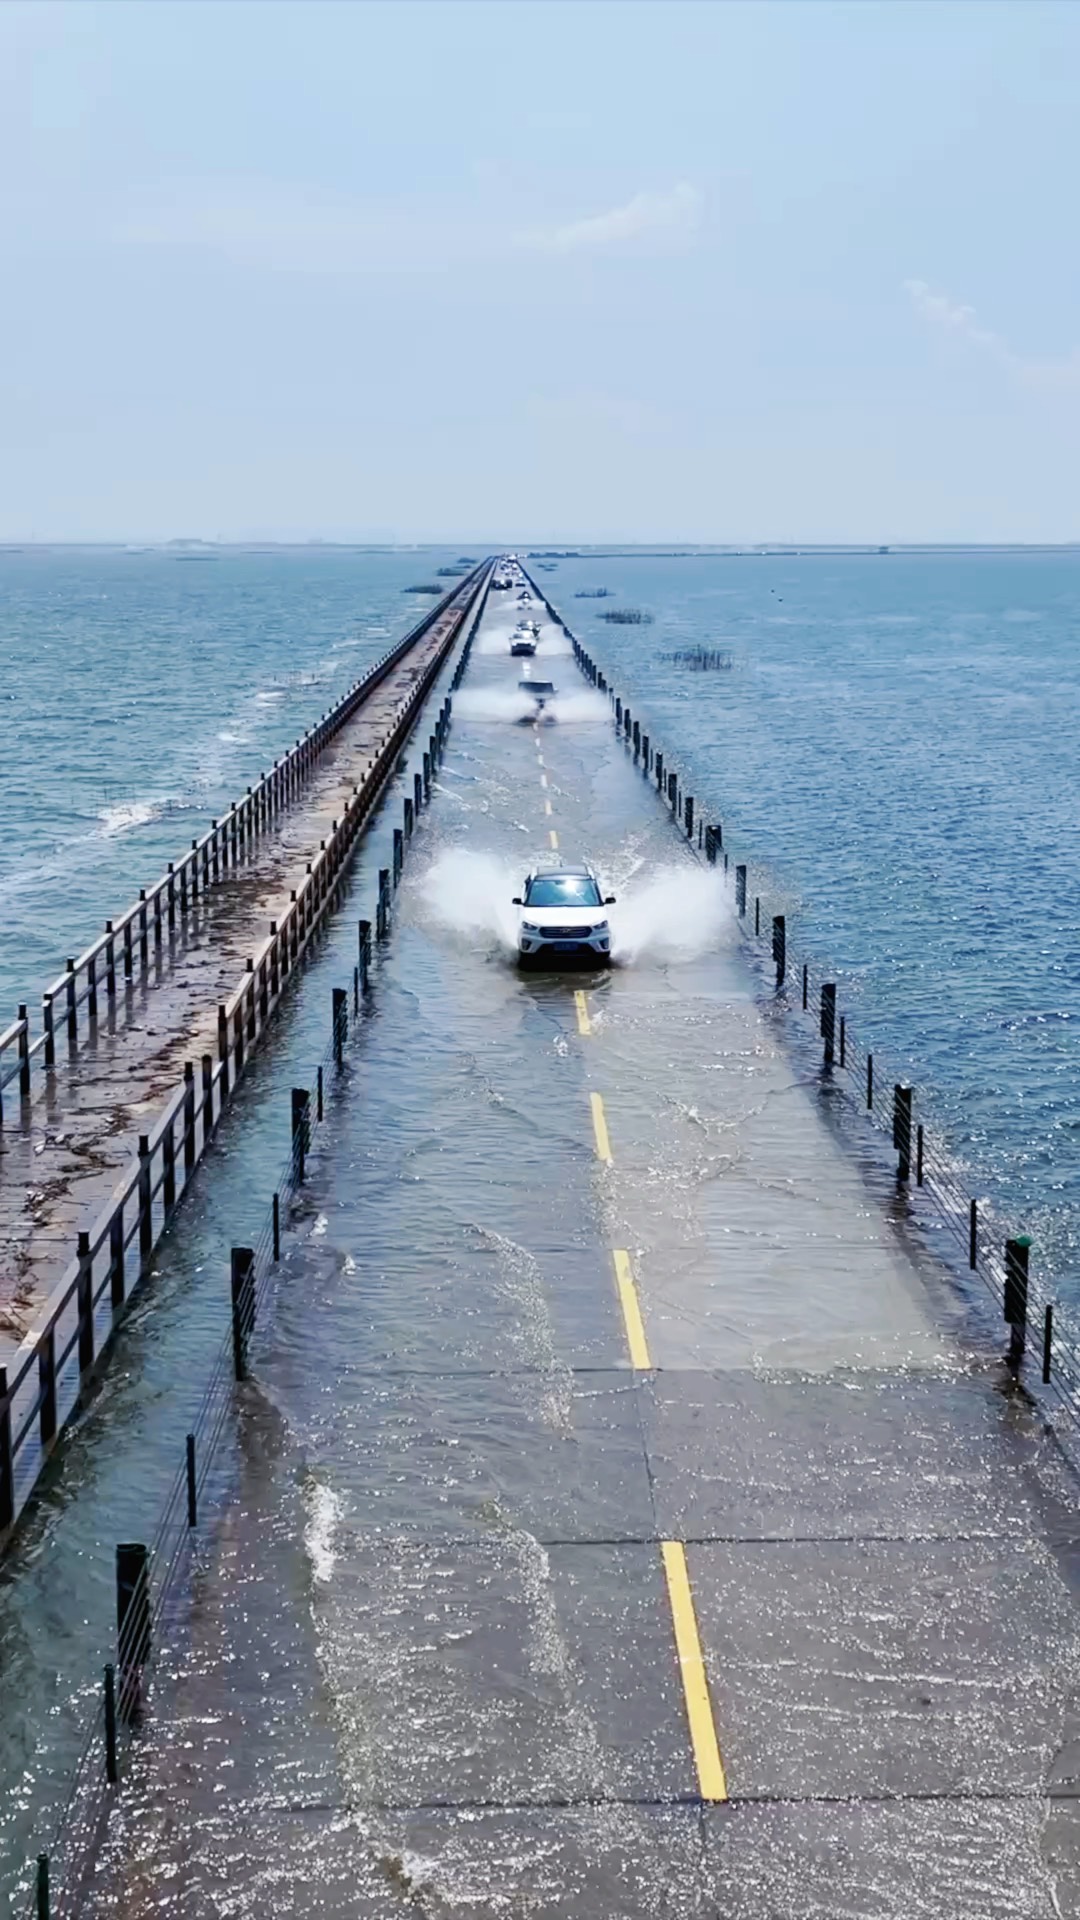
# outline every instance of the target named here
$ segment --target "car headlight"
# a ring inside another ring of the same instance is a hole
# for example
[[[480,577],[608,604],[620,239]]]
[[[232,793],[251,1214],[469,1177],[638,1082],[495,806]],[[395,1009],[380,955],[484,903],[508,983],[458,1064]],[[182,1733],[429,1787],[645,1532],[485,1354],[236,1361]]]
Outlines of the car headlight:
[[[539,925],[522,920],[521,925],[521,932],[532,935],[536,935],[540,933],[541,929]]]

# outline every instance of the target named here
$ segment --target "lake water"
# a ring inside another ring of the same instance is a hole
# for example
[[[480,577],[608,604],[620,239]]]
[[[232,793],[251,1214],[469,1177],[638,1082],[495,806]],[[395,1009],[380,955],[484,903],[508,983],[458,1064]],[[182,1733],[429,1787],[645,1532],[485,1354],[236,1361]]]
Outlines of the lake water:
[[[1075,859],[1080,738],[1080,554],[601,558],[565,560],[537,577],[723,823],[733,856],[763,861],[786,897],[794,939],[836,971],[842,1000],[876,1049],[916,1080],[975,1188],[1037,1237],[1040,1262],[1068,1288],[1080,1238],[1080,1002],[1080,880]],[[453,550],[403,553],[226,553],[214,561],[125,552],[0,553],[4,765],[0,777],[0,1013],[28,1000],[116,913],[431,603],[402,591],[459,557]],[[664,657],[698,643],[727,652],[730,670],[699,673]],[[651,624],[615,626],[602,613],[631,605],[654,615]],[[575,597],[605,585],[609,600]]]
[[[902,555],[569,560],[538,576],[565,617],[687,775],[687,789],[711,804],[736,858],[762,861],[786,897],[794,938],[831,970],[865,1040],[920,1086],[923,1108],[940,1122],[973,1190],[1035,1236],[1038,1263],[1075,1300],[1080,1262],[1080,883],[1076,857],[1080,804],[1080,553],[1064,554]],[[728,653],[730,671],[697,672],[663,657],[697,643]],[[654,615],[651,625],[610,625],[602,612],[630,605]],[[603,585],[613,592],[608,601],[574,597]]]

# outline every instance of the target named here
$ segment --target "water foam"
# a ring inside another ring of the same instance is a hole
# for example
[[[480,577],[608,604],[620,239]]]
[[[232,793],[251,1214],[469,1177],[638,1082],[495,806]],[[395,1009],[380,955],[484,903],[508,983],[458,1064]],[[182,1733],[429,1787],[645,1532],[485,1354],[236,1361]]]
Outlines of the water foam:
[[[493,854],[453,847],[439,856],[425,875],[422,885],[423,897],[434,918],[448,930],[472,942],[481,939],[509,954],[517,952],[517,915],[511,900],[520,890],[523,876],[520,868]]]
[[[659,870],[618,898],[610,914],[613,958],[627,964],[646,958],[673,962],[688,961],[730,939],[736,926],[733,911],[720,874],[681,866]]]

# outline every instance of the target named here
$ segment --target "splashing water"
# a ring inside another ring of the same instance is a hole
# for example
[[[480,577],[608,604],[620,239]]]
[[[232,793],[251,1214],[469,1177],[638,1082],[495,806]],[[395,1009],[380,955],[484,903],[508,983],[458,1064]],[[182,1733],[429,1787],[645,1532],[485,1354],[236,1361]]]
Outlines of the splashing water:
[[[512,898],[521,891],[522,869],[495,854],[474,852],[459,848],[449,850],[438,857],[422,881],[424,899],[435,920],[454,933],[474,940],[485,935],[490,943],[509,954],[517,953],[517,917]]]
[[[464,689],[454,696],[454,710],[457,715],[473,719],[515,723],[531,718],[535,711],[536,702],[531,696],[516,689],[489,688]]]
[[[658,871],[629,883],[629,891],[621,891],[610,914],[615,962],[626,965],[644,959],[672,962],[689,961],[733,938],[736,922],[721,876],[680,866]],[[511,956],[517,951],[517,915],[511,901],[521,888],[522,870],[498,855],[456,848],[441,854],[423,879],[423,894],[430,912],[439,924],[471,941],[486,937],[490,945]]]
[[[733,937],[736,921],[720,875],[679,866],[657,872],[620,895],[610,915],[613,958],[624,965],[644,958],[687,962]]]

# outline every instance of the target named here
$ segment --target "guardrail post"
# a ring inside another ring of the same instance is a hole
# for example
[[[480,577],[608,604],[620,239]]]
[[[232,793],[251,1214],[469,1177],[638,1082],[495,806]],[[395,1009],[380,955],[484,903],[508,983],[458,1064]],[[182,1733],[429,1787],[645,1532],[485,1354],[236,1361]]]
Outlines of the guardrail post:
[[[641,731],[639,721],[634,720],[632,730],[633,751],[635,760],[640,758],[641,750]]]
[[[153,900],[154,912],[154,942],[156,951],[160,952],[162,944],[162,918],[161,891],[160,886],[154,890]]]
[[[412,800],[406,795],[403,802],[403,834],[405,840],[411,839],[414,828],[414,809]]]
[[[197,1525],[197,1484],[196,1461],[196,1440],[194,1434],[190,1433],[186,1437],[186,1476],[187,1498],[187,1516],[189,1530]]]
[[[804,1011],[808,1010],[808,993],[809,981],[808,966],[805,962],[802,967],[802,1008]]]
[[[49,1862],[49,1854],[40,1852],[36,1861],[35,1888],[35,1920],[50,1920],[51,1912]]]
[[[414,815],[418,817],[424,802],[425,794],[423,778],[421,773],[415,773],[414,778]]]
[[[379,940],[386,939],[388,931],[388,900],[390,873],[388,869],[379,869],[378,894],[376,908],[376,935]]]
[[[139,889],[139,928],[140,962],[141,970],[144,974],[148,970],[149,958],[148,935],[148,926],[145,889]]]
[[[615,696],[615,714],[617,730],[621,730],[622,722],[622,704],[621,697]]]
[[[916,1183],[920,1188],[924,1183],[924,1132],[923,1123],[918,1123],[916,1131]]]
[[[234,1368],[235,1378],[239,1381],[245,1380],[248,1372],[248,1343],[255,1319],[255,1277],[254,1254],[253,1249],[233,1247],[231,1251],[230,1275]]]
[[[693,796],[685,796],[683,811],[685,828],[688,839],[693,839],[695,802]]]
[[[841,1015],[839,1021],[839,1064],[842,1069],[846,1067],[846,1017]]]
[[[677,808],[678,797],[678,774],[672,772],[667,775],[667,800],[673,811]]]
[[[15,1516],[14,1465],[12,1446],[11,1404],[8,1395],[8,1380],[6,1367],[0,1365],[0,1536],[13,1525]]]
[[[324,1098],[323,1069],[321,1063],[317,1069],[316,1079],[317,1093],[317,1107],[316,1118],[318,1124],[322,1124],[324,1117]]]
[[[369,985],[369,975],[371,959],[371,939],[372,933],[371,922],[362,918],[358,923],[359,979],[361,991],[367,993]]]
[[[400,882],[403,865],[403,854],[404,846],[402,829],[396,827],[393,831],[393,852],[392,856],[393,876],[393,884],[396,889]]]
[[[297,1184],[302,1185],[305,1179],[306,1161],[311,1141],[310,1094],[307,1088],[293,1088],[291,1095],[291,1122],[294,1164]]]
[[[831,1068],[834,1063],[835,1030],[836,1018],[836,983],[823,983],[821,990],[820,1030],[824,1043],[824,1067]]]
[[[116,989],[115,941],[114,937],[113,922],[109,919],[106,923],[106,946],[105,950],[106,966],[106,996],[110,1003],[115,999]]]
[[[756,936],[760,936],[760,897],[755,895],[755,920],[754,931]]]
[[[747,869],[746,864],[736,864],[735,874],[736,909],[739,917],[745,917],[746,909]]]
[[[227,1011],[223,1003],[218,1006],[218,1056],[221,1069],[222,1107],[227,1097],[229,1088],[229,1058],[230,1048]]]
[[[22,1024],[18,1039],[19,1085],[21,1100],[29,1099],[31,1092],[31,1081],[29,1028],[27,1004],[19,1004],[18,1017]]]
[[[175,872],[174,863],[170,861],[167,865],[167,905],[168,925],[170,932],[175,930]]]
[[[664,753],[658,750],[655,756],[655,774],[658,793],[663,792],[665,775],[664,772]]]
[[[894,1083],[893,1123],[892,1135],[894,1146],[898,1153],[898,1180],[905,1181],[910,1178],[911,1139],[912,1129],[912,1090],[909,1084]]]
[[[279,1193],[276,1188],[272,1197],[272,1256],[275,1263],[279,1261],[281,1252],[280,1227],[280,1198]]]
[[[1054,1309],[1053,1304],[1049,1303],[1045,1306],[1044,1320],[1042,1378],[1044,1384],[1049,1384],[1051,1377],[1052,1359],[1053,1321]]]
[[[1005,1258],[1004,1320],[1011,1326],[1008,1365],[1015,1372],[1019,1367],[1025,1351],[1028,1296],[1029,1264],[1031,1241],[1029,1236],[1023,1235],[1006,1240]]]
[[[123,932],[123,963],[125,982],[130,983],[133,979],[134,968],[133,949],[133,932],[132,923],[129,917],[125,924]]]
[[[106,1779],[111,1786],[118,1783],[117,1730],[115,1666],[111,1663],[106,1663],[104,1670],[104,1725],[106,1760]]]
[[[348,1018],[347,993],[344,989],[334,988],[332,992],[332,1023],[335,1064],[339,1072],[343,1066],[344,1045],[347,1036]]]
[[[137,1718],[141,1703],[141,1675],[151,1651],[151,1615],[149,1581],[150,1555],[145,1543],[126,1542],[117,1544],[115,1570],[117,1610],[117,1635],[119,1678],[118,1701],[120,1718],[127,1721]]]
[[[431,756],[430,751],[424,750],[422,757],[422,779],[425,801],[430,801],[431,781]]]
[[[148,1135],[140,1135],[138,1142],[138,1172],[137,1181],[139,1216],[139,1242],[141,1259],[145,1262],[149,1257],[153,1246],[151,1158]]]
[[[786,971],[786,919],[784,915],[775,915],[773,919],[772,940],[772,955],[776,970],[776,989],[781,989],[785,983]]]
[[[123,1306],[125,1299],[125,1257],[124,1202],[121,1197],[110,1221],[110,1301],[114,1314]]]
[[[93,1366],[95,1345],[94,1332],[92,1264],[89,1232],[79,1231],[77,1237],[78,1278],[77,1283],[78,1351],[80,1376],[85,1376]]]
[[[641,734],[641,753],[642,771],[645,776],[649,775],[651,760],[650,737],[646,732]]]
[[[201,1095],[203,1142],[204,1151],[208,1143],[213,1129],[213,1063],[211,1054],[202,1054],[201,1059]]]
[[[180,874],[180,907],[181,919],[186,922],[188,911],[188,863],[186,859],[181,863]],[[195,872],[195,885],[197,891],[197,866]]]
[[[866,1092],[866,1106],[868,1111],[872,1111],[874,1098],[874,1059],[872,1051],[867,1053]]]
[[[74,1048],[77,1044],[78,1033],[76,991],[75,960],[69,957],[66,962],[66,978],[65,985],[67,1008],[66,1022],[69,1047]]]
[[[977,1202],[973,1197],[969,1205],[969,1268],[973,1270],[977,1268],[978,1252],[978,1215]]]
[[[48,1451],[55,1439],[57,1428],[57,1408],[55,1350],[55,1322],[44,1332],[38,1344],[39,1414],[39,1435],[43,1451]]]
[[[173,1211],[176,1201],[175,1152],[175,1124],[174,1117],[170,1116],[165,1128],[162,1140],[163,1180],[162,1187],[164,1213],[166,1217]]]
[[[235,1063],[235,1076],[237,1081],[243,1069],[245,1051],[243,999],[242,995],[234,1009],[233,1018],[233,1051]]]
[[[254,959],[248,956],[245,966],[246,979],[244,985],[247,1004],[246,1021],[246,1037],[253,1043],[257,1036],[256,999],[254,969]]]
[[[97,1021],[98,1011],[96,961],[96,955],[91,954],[88,960],[87,967],[88,997],[88,1018],[92,1021]]]

